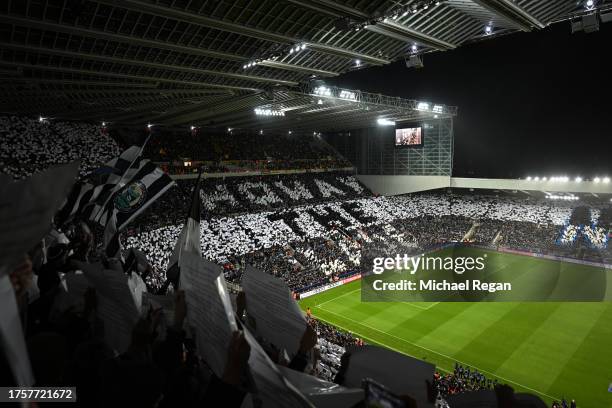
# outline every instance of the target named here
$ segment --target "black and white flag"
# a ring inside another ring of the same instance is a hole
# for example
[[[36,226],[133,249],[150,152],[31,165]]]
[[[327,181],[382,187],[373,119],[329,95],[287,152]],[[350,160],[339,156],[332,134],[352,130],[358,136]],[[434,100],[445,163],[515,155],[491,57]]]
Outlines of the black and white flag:
[[[104,243],[106,255],[110,258],[120,257],[120,249],[119,234],[125,227],[171,187],[176,183],[152,162],[146,161],[126,184],[109,199],[99,219],[105,221]]]
[[[129,179],[127,172],[139,158],[143,147],[137,146],[131,146],[118,157],[111,160],[101,167],[95,170],[86,179],[76,183],[56,217],[58,225],[61,225],[76,215],[81,215],[87,219],[98,213],[102,205],[97,203],[105,203],[115,190],[122,179]]]
[[[201,201],[200,197],[201,175],[200,171],[196,184],[192,193],[189,213],[185,223],[179,235],[173,251],[169,258],[166,275],[167,279],[166,283],[162,289],[162,293],[165,293],[169,283],[178,284],[179,266],[180,255],[184,251],[194,253],[201,257],[200,234],[200,205]]]

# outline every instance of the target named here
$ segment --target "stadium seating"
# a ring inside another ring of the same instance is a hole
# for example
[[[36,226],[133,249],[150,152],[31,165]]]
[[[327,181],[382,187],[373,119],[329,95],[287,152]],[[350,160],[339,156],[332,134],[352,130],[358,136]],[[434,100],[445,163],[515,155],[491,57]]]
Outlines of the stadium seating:
[[[34,173],[45,169],[52,165],[65,163],[79,159],[81,162],[80,175],[85,176],[92,170],[120,154],[121,150],[115,141],[101,130],[100,126],[81,122],[50,121],[20,116],[0,116],[0,138],[2,142],[0,146],[0,173],[8,174],[14,178],[24,178]]]

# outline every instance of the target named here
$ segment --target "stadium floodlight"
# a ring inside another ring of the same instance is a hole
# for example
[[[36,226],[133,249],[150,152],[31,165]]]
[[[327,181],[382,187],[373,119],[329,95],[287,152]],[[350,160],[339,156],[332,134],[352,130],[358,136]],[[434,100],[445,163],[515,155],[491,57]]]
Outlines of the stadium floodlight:
[[[413,44],[411,47],[412,52],[416,53],[418,50],[418,46],[417,44]]]
[[[361,64],[361,60],[360,59],[356,59],[355,62],[355,64],[358,68]]]
[[[433,109],[432,110],[433,112],[438,113],[443,113],[443,112],[444,109],[442,105],[434,105]]]
[[[532,179],[531,175],[530,177],[529,175],[526,179],[527,181],[531,181]]]
[[[291,135],[292,133],[291,129],[290,131],[289,129],[288,134]]]
[[[607,184],[610,183],[610,178],[608,177],[604,177],[602,181]]]
[[[580,177],[576,177],[575,180],[576,183],[580,183],[582,180],[582,178]]]
[[[534,181],[539,181],[539,177],[537,175],[534,179]]]
[[[330,96],[333,94],[332,93],[331,89],[323,85],[319,86],[314,89],[314,94],[324,96]]]
[[[593,181],[595,182],[593,183],[598,183],[602,180],[598,177],[595,177]]]
[[[306,45],[304,42],[302,45],[301,43],[301,47],[300,45],[301,50],[305,50],[306,49]]]
[[[190,128],[191,131],[195,130],[195,126],[191,125]]]
[[[356,93],[351,91],[345,90],[341,90],[339,94],[339,97],[342,99],[353,100],[357,100]]]
[[[102,124],[103,128],[104,127],[106,126],[106,122],[103,121]]]
[[[228,127],[227,130],[230,134],[232,132],[232,128]]]
[[[149,123],[147,124],[147,128],[150,128],[148,129],[152,128],[153,125]]]
[[[260,130],[259,133],[261,135],[263,135],[263,130]]]
[[[542,177],[542,181],[547,181],[547,177]]]
[[[436,119],[440,118],[439,117],[438,114],[435,114],[434,117]]]
[[[594,0],[587,0],[585,4],[586,8],[589,9],[593,8],[594,4]]]
[[[318,99],[317,103],[318,105],[322,105],[323,103],[322,99]]]
[[[493,29],[491,25],[487,25],[486,27],[485,25],[485,33],[486,35],[490,35],[492,33]]]
[[[425,102],[419,102],[417,106],[417,110],[426,111],[427,111],[431,108],[430,107],[429,103]]]
[[[269,109],[255,108],[254,111],[256,115],[261,116],[285,116],[285,112],[281,110]]]
[[[394,126],[395,124],[395,122],[384,118],[378,118],[377,120],[377,124],[381,126]]]

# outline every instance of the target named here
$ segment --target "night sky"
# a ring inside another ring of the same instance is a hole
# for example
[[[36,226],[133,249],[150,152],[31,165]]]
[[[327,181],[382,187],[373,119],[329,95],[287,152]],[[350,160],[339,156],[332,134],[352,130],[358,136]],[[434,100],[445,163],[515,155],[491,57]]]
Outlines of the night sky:
[[[459,106],[459,114],[455,121],[454,176],[487,177],[511,177],[567,175],[587,178],[612,174],[612,23],[602,24],[599,32],[571,34],[570,23],[560,23],[538,32],[518,33],[463,46],[455,50],[424,55],[424,69],[407,69],[402,61],[383,67],[374,67],[352,72],[328,82],[344,87]]]

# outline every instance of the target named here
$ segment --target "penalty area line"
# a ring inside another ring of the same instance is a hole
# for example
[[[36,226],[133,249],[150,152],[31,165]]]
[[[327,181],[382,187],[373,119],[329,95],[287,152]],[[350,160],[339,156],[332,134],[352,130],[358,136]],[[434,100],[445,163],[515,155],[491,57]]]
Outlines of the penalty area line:
[[[488,374],[506,382],[519,386],[525,389],[546,397],[553,400],[560,400],[560,397],[555,397],[529,387],[517,382],[500,376],[492,372],[479,368],[474,365],[463,362],[455,358],[420,345],[363,323],[342,315],[340,315],[325,308],[319,308],[325,312],[329,313],[352,322],[356,324],[390,337],[394,338],[400,341],[450,360],[455,361],[462,365],[474,368],[483,373]],[[388,345],[383,342],[372,339],[373,341],[402,354],[408,354]],[[327,322],[342,329],[350,333],[355,332],[335,323]],[[451,368],[448,372],[452,372],[454,370]],[[317,317],[316,313],[312,314]],[[365,336],[361,335],[361,337],[366,338]],[[440,368],[445,369],[441,365]]]

